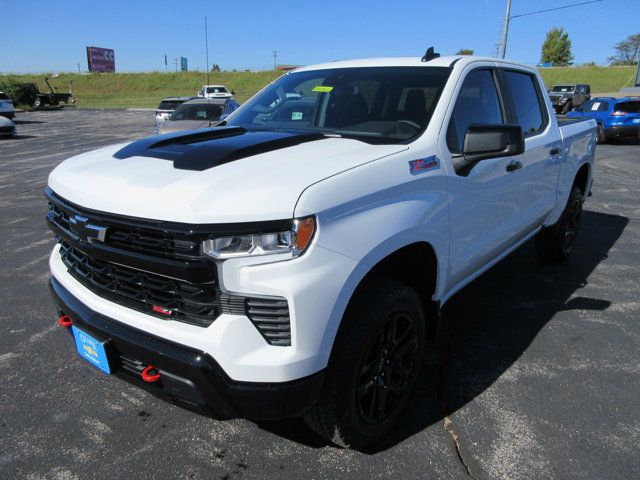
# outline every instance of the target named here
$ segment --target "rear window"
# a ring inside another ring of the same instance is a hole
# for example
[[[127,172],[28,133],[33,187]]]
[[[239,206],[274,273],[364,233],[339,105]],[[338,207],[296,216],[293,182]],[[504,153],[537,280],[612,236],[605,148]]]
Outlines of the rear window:
[[[539,100],[535,83],[534,77],[528,74],[514,71],[505,71],[504,76],[511,92],[514,107],[518,122],[522,127],[523,134],[526,136],[534,134],[543,128],[545,123]]]
[[[207,95],[208,94],[221,93],[229,93],[227,89],[224,87],[208,87],[206,90]]]
[[[223,112],[223,105],[215,104],[184,104],[177,108],[169,119],[173,121],[182,120],[218,121]]]
[[[640,113],[640,101],[635,101],[631,102],[622,102],[615,105],[614,111],[618,112],[635,113]]]
[[[569,93],[574,91],[575,87],[573,86],[561,85],[557,85],[552,88],[552,92],[557,93]]]
[[[173,100],[175,101],[162,101],[157,109],[162,110],[175,110],[175,108],[183,102],[181,101]]]

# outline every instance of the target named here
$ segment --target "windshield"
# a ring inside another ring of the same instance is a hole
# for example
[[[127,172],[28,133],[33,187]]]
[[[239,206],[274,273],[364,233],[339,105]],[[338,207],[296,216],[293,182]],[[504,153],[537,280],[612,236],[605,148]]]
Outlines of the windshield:
[[[261,129],[298,130],[335,134],[357,138],[373,142],[401,142],[415,137],[426,128],[439,96],[450,72],[449,68],[433,67],[371,67],[318,70],[293,73],[283,76],[254,97],[227,121],[229,125],[242,127],[249,130]]]
[[[207,87],[206,89],[206,93],[208,94],[219,93],[228,93],[228,90],[224,87]]]
[[[563,93],[569,93],[574,91],[575,87],[573,86],[555,86],[552,88],[552,92]]]
[[[200,104],[182,104],[174,111],[170,118],[171,121],[188,120],[215,121],[219,120],[221,114],[222,116],[224,105],[214,104],[198,103]]]

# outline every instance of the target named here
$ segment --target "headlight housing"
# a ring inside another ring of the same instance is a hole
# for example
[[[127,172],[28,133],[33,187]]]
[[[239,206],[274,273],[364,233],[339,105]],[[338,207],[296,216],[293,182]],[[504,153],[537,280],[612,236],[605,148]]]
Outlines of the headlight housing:
[[[277,254],[286,254],[293,258],[302,254],[310,244],[316,229],[315,217],[308,217],[294,220],[292,229],[284,231],[265,233],[231,235],[208,239],[203,242],[201,247],[204,254],[218,260],[241,257],[270,255]]]

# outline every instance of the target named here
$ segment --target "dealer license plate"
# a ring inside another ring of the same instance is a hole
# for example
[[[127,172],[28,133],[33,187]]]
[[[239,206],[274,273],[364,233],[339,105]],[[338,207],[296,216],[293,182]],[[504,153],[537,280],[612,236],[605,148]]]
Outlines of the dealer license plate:
[[[72,326],[73,335],[75,340],[77,350],[79,355],[104,372],[108,374],[110,373],[110,368],[105,348],[106,341],[101,341],[89,335],[75,326]]]

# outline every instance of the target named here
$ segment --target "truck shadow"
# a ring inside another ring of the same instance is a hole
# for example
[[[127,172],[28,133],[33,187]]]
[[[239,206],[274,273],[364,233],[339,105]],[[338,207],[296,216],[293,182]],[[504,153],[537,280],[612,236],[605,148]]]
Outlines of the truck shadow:
[[[436,423],[442,423],[445,417],[455,412],[481,394],[515,363],[539,333],[557,312],[569,310],[605,310],[612,304],[609,300],[575,295],[576,291],[587,285],[589,276],[601,261],[606,259],[609,251],[621,235],[629,221],[626,217],[588,211],[584,211],[580,234],[569,261],[562,264],[541,263],[536,257],[533,242],[529,242],[454,296],[447,304],[443,312],[444,325],[423,368],[417,389],[406,411],[388,437],[365,452],[373,454],[390,448]],[[287,438],[314,447],[328,444],[304,428],[302,420],[293,420],[288,422],[261,423],[260,427]]]

